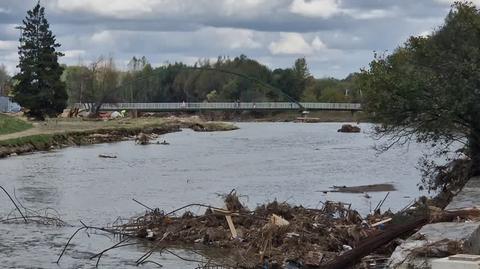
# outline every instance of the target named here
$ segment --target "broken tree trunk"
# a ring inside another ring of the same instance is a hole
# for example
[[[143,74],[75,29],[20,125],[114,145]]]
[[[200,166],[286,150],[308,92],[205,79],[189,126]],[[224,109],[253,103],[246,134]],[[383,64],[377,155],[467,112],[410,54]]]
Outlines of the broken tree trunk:
[[[339,256],[331,262],[325,265],[318,267],[313,267],[311,268],[330,269],[340,269],[347,268],[355,264],[364,257],[368,255],[384,245],[404,234],[424,225],[428,222],[428,217],[423,217],[411,222],[406,224],[398,225],[380,233],[370,238],[366,239],[362,242],[355,248]]]

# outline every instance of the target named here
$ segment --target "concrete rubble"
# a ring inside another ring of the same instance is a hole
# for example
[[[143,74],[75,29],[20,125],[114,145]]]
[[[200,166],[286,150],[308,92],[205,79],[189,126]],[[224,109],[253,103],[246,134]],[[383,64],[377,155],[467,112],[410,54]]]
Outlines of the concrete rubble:
[[[412,269],[419,268],[432,268],[432,261],[444,257],[460,253],[467,254],[480,254],[480,220],[459,220],[455,222],[443,222],[425,225],[417,232],[397,247],[391,257],[389,263],[389,268],[397,268],[401,269],[406,268]],[[451,211],[457,210],[480,209],[480,177],[470,179],[461,191],[456,195],[445,209]]]

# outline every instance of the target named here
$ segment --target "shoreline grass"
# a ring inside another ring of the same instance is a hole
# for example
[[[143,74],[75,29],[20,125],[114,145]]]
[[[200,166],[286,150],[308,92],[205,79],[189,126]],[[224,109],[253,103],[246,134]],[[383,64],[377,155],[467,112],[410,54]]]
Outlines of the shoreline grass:
[[[54,138],[55,134],[37,134],[33,135],[21,137],[8,139],[0,141],[0,147],[4,146],[5,147],[10,147],[21,146],[27,144],[47,144],[52,142]]]
[[[20,119],[15,118],[4,114],[0,114],[0,135],[9,134],[24,131],[29,129],[33,127],[33,125]]]

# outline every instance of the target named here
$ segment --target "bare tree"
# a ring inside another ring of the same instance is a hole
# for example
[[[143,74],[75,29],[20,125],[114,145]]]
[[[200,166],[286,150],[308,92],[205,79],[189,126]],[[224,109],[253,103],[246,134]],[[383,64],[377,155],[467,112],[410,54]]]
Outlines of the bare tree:
[[[6,70],[6,69],[5,65],[1,64],[0,67],[0,95],[7,95],[8,93],[8,91],[10,80],[11,79]]]
[[[120,77],[119,73],[116,69],[114,61],[112,57],[105,58],[100,56],[96,61],[92,63],[90,68],[93,75],[93,79],[91,80],[92,98],[91,102],[92,103],[92,111],[95,115],[99,113],[102,105],[107,102],[116,102],[118,95],[118,88],[120,83],[119,79]]]

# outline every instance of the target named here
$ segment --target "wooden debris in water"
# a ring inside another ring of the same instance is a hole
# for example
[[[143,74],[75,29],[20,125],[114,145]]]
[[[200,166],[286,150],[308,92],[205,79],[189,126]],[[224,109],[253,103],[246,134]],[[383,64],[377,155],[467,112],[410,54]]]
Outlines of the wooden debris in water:
[[[371,185],[350,186],[332,186],[333,190],[329,192],[353,193],[358,193],[379,192],[385,192],[396,191],[396,190],[393,184],[369,184]]]
[[[100,154],[99,153],[99,158],[118,158],[116,157],[118,156],[114,155]]]

